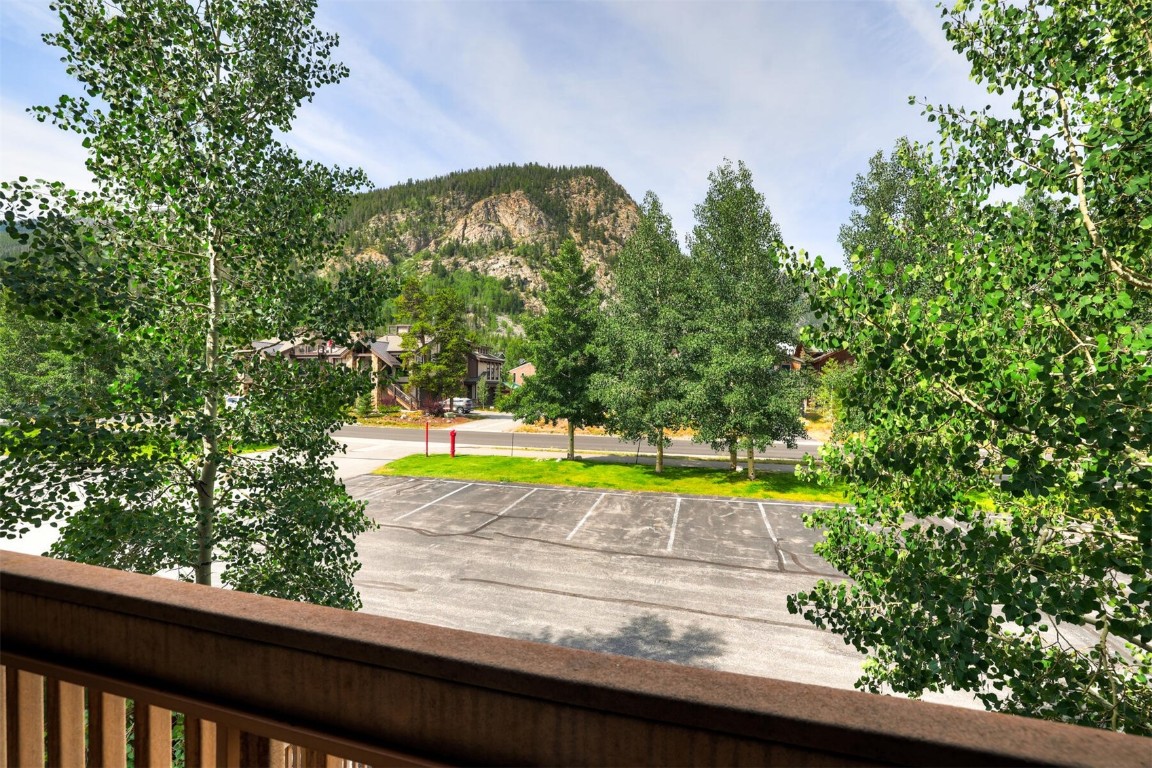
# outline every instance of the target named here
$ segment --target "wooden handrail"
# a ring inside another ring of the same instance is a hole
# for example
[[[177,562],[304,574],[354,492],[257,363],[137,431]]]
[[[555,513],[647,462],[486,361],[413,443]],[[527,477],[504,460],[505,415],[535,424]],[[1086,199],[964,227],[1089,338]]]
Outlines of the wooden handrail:
[[[409,410],[413,410],[418,409],[419,405],[413,397],[407,393],[399,386],[394,382],[389,382],[389,389],[394,398]]]
[[[118,695],[139,696],[148,703],[375,765],[420,763],[621,765],[668,764],[1039,764],[1152,766],[1152,740],[1060,724],[507,639],[4,552],[0,561],[0,663]]]

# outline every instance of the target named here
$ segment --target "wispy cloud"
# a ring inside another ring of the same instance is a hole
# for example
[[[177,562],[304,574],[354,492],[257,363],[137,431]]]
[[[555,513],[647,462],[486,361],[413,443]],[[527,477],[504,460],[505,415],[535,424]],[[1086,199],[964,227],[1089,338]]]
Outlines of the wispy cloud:
[[[649,188],[659,193],[682,235],[692,229],[692,207],[704,197],[708,173],[726,157],[746,161],[789,242],[836,258],[838,226],[848,218],[851,181],[877,149],[889,149],[898,136],[932,139],[932,128],[906,100],[911,94],[942,102],[986,98],[967,79],[965,64],[944,38],[934,4],[912,0],[892,2],[552,2],[423,0],[416,2],[321,0],[318,25],[342,35],[337,55],[353,72],[344,83],[323,89],[302,110],[286,140],[304,156],[323,162],[363,167],[378,186],[496,163],[601,164],[638,200]],[[2,168],[63,168],[62,159],[79,155],[12,107],[18,97],[34,104],[52,100],[59,89],[38,84],[39,70],[50,71],[55,55],[34,38],[53,20],[35,0],[0,0],[4,20]]]
[[[0,27],[0,39],[24,42],[37,39],[43,33],[58,29],[60,25],[57,15],[49,9],[48,4],[39,0],[3,0],[0,4],[0,18],[4,22]]]
[[[917,35],[920,41],[931,54],[931,70],[944,69],[963,77],[967,74],[964,60],[958,56],[951,43],[946,38],[942,31],[942,21],[940,9],[933,3],[914,0],[899,0],[893,3],[893,8],[905,22],[906,28]]]
[[[86,152],[78,136],[60,130],[49,124],[41,123],[23,109],[2,99],[0,108],[0,180],[13,180],[22,176],[49,181],[58,181],[76,189],[92,189],[91,177],[85,169]]]

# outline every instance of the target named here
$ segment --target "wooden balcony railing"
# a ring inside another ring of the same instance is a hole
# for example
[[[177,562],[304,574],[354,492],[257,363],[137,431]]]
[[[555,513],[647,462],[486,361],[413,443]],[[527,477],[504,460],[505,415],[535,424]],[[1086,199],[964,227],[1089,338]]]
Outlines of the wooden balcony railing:
[[[1152,766],[1152,740],[1041,721],[549,646],[308,605],[6,552],[0,554],[0,663],[4,664],[0,737],[0,764],[24,766],[124,765],[130,747],[140,768],[173,764],[173,713],[178,713],[178,761],[191,765],[423,765],[439,763],[515,765],[880,765],[887,764]]]
[[[394,382],[387,382],[386,389],[396,403],[409,410],[418,410],[420,406],[419,402]]]

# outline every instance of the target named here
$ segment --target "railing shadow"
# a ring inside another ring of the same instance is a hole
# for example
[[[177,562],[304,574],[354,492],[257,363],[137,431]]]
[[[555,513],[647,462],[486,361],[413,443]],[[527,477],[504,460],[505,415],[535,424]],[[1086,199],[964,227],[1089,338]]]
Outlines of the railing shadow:
[[[589,628],[582,632],[568,632],[555,636],[551,628],[535,633],[514,633],[515,638],[573,648],[707,668],[712,668],[712,664],[706,660],[722,656],[726,645],[722,635],[718,632],[692,624],[678,634],[670,622],[656,613],[648,612],[632,618],[616,630],[608,632],[598,632]]]

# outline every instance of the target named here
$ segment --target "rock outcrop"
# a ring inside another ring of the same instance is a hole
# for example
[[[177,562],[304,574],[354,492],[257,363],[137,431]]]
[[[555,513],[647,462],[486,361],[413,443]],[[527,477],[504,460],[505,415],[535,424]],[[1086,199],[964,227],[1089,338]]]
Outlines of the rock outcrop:
[[[437,263],[448,270],[467,269],[507,281],[520,291],[528,308],[538,309],[543,282],[541,275],[547,257],[567,237],[576,241],[602,289],[611,291],[611,268],[618,250],[638,225],[639,211],[633,199],[601,168],[549,168],[534,166],[511,166],[463,172],[423,182],[413,182],[362,196],[352,210],[363,222],[347,226],[350,255],[358,259],[384,260],[394,264],[414,259],[420,272],[430,272]]]
[[[548,222],[543,212],[532,203],[521,190],[510,193],[495,195],[481,200],[473,205],[452,227],[440,243],[453,241],[463,244],[486,243],[503,243],[507,237],[514,242],[538,242],[548,231]]]

